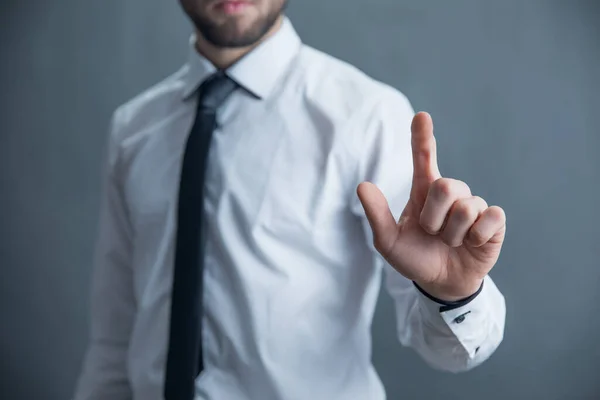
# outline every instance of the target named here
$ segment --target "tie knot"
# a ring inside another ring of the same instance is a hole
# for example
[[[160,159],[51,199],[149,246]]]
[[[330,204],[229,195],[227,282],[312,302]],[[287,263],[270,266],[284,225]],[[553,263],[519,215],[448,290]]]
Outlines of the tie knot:
[[[219,71],[208,78],[203,82],[199,88],[199,100],[198,107],[205,110],[216,111],[233,92],[239,86],[223,72]]]

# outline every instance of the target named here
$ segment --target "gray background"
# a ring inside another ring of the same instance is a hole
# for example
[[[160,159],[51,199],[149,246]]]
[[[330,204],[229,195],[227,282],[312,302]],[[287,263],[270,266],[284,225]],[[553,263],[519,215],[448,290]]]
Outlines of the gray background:
[[[436,123],[441,169],[445,175],[466,180],[477,194],[505,208],[508,218],[508,234],[504,252],[492,275],[507,298],[507,327],[504,344],[488,362],[470,373],[454,375],[431,371],[412,351],[400,348],[395,339],[390,298],[382,294],[374,325],[374,361],[392,399],[600,399],[600,307],[599,228],[600,136],[598,130],[600,78],[600,4],[596,1],[513,1],[291,0],[289,14],[305,42],[348,61],[405,92],[417,109],[431,112]],[[3,0],[0,9],[0,36],[2,52],[0,98],[0,357],[0,399],[67,399],[72,392],[87,339],[90,262],[97,217],[100,163],[110,113],[117,105],[175,70],[184,60],[190,27],[174,1],[149,0],[55,1]]]

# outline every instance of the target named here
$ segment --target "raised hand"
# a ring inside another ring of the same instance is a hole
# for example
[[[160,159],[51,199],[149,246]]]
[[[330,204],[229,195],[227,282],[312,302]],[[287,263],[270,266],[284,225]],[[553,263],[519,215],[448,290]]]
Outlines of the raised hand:
[[[373,232],[375,247],[391,266],[407,278],[414,281],[429,294],[443,300],[452,301],[467,297],[477,291],[483,279],[497,262],[505,236],[506,218],[503,210],[496,206],[489,207],[485,200],[472,194],[467,184],[461,181],[441,177],[437,163],[436,146],[431,117],[426,113],[421,112],[414,117],[411,128],[412,132],[413,177],[410,198],[398,221],[393,217],[387,201],[381,191],[373,183],[363,182],[358,186],[357,192]]]

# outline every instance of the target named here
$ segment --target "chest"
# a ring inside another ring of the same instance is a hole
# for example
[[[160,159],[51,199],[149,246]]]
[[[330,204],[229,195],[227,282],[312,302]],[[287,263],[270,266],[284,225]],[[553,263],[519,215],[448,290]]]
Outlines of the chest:
[[[198,204],[210,217],[218,214],[223,198],[235,203],[238,216],[232,222],[254,226],[265,226],[277,233],[285,234],[289,232],[310,234],[341,230],[348,213],[348,205],[355,188],[354,175],[354,160],[347,143],[348,138],[343,125],[335,121],[313,118],[300,106],[295,108],[288,103],[284,111],[275,105],[226,113],[220,117],[219,125],[213,133],[208,152],[203,204]],[[176,211],[182,159],[187,136],[193,121],[192,110],[133,137],[125,148],[125,196],[135,230],[141,234],[164,231],[172,223]]]

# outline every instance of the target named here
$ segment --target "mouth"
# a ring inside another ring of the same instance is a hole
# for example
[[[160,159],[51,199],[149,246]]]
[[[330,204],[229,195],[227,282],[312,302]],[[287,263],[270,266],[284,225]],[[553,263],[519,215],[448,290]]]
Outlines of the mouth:
[[[235,15],[243,12],[254,4],[250,1],[246,0],[222,0],[216,2],[214,6],[216,10],[225,14],[230,15]]]

